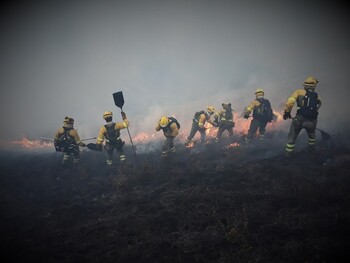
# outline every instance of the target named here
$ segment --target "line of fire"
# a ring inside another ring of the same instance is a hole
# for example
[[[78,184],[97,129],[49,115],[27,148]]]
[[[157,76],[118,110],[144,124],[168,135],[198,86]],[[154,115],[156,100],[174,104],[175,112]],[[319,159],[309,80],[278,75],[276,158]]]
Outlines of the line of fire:
[[[25,136],[20,139],[2,143],[3,147],[7,148],[10,146],[16,146],[20,148],[28,150],[33,149],[37,150],[44,149],[54,149],[53,139],[49,138],[45,138],[31,139]],[[140,132],[131,138],[136,145],[141,144],[148,144],[157,141],[162,140],[162,135],[156,132],[150,133]],[[250,121],[243,118],[239,113],[235,112],[234,117],[235,124],[234,131],[235,135],[240,136],[244,136],[247,132],[249,128]],[[278,130],[282,123],[283,119],[281,113],[274,111],[274,118],[272,122],[268,123],[266,130]],[[207,140],[207,143],[210,143],[212,139],[216,136],[218,128],[213,126],[209,123],[205,123]],[[185,127],[180,130],[177,140],[181,143],[186,141],[186,137],[189,133],[189,129]],[[225,148],[236,147],[240,146],[240,142],[233,142],[225,146]],[[188,148],[193,147],[194,143],[192,143],[186,147]],[[200,135],[197,134],[196,137]]]

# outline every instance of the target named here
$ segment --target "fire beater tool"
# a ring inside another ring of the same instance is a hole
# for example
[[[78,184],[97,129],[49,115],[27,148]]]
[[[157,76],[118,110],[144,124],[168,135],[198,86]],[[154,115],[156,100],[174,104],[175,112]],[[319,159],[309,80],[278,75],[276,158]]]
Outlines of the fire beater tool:
[[[319,130],[321,134],[323,142],[324,141],[329,141],[327,140],[331,139],[331,135],[323,130],[322,130],[318,128],[315,129],[318,130]]]
[[[122,108],[124,104],[124,100],[123,93],[124,92],[121,91],[113,93],[113,100],[114,98],[115,105],[121,109],[121,112],[123,112],[123,110]],[[136,151],[135,151],[131,136],[129,130],[127,126],[127,130],[130,140],[135,156],[136,158]]]
[[[54,139],[52,138],[40,137],[41,140],[54,141]],[[83,139],[80,141],[84,141],[96,139],[96,137],[93,137],[89,138]]]
[[[322,130],[318,128],[316,128],[316,130],[320,131],[321,135],[323,141],[327,141],[331,139],[331,135],[323,130]],[[296,116],[292,118],[293,120]]]

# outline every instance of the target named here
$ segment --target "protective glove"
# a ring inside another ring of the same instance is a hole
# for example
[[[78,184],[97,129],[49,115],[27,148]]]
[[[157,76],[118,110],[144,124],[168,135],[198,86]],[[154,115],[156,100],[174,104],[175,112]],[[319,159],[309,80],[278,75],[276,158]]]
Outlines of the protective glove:
[[[125,120],[127,118],[125,112],[122,111],[121,114],[123,120]]]
[[[124,121],[123,119],[123,124],[125,128],[128,128],[129,126],[129,122],[126,118]]]
[[[291,114],[292,113],[288,112],[285,111],[283,115],[283,119],[286,120],[292,118],[291,115]]]
[[[245,119],[247,119],[251,116],[250,115],[249,113],[245,113],[244,116]]]

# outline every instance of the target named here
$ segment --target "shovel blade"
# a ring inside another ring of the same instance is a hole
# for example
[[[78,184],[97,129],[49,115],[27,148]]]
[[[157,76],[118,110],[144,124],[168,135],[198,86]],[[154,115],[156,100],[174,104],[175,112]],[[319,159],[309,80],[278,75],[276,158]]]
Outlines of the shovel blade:
[[[124,104],[124,99],[122,91],[117,92],[113,93],[113,98],[116,106],[122,109],[122,108]]]
[[[323,141],[327,141],[331,139],[331,135],[324,131],[320,129],[317,129],[320,131],[321,135]]]
[[[86,145],[88,149],[95,151],[97,151],[101,152],[102,150],[102,148],[98,148],[95,143],[90,143]]]

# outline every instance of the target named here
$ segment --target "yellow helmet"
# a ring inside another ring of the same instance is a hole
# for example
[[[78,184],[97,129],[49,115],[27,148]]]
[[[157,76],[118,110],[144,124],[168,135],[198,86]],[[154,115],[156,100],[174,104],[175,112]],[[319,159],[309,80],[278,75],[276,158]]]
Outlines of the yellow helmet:
[[[74,119],[70,117],[66,116],[63,122],[66,124],[74,124]]]
[[[104,111],[103,118],[103,119],[107,119],[108,117],[112,117],[113,115],[114,114],[110,111],[106,111],[105,113]]]
[[[213,114],[215,110],[214,106],[207,106],[207,111],[209,114]]]
[[[255,92],[255,94],[262,93],[263,96],[264,94],[264,90],[261,88],[257,88]]]
[[[311,76],[307,77],[304,81],[303,85],[305,86],[316,87],[318,82],[319,82],[315,77]]]
[[[162,116],[159,122],[159,125],[163,128],[167,126],[169,123],[169,121],[168,117],[163,116],[163,118]]]

